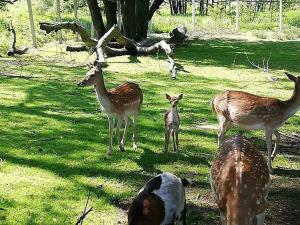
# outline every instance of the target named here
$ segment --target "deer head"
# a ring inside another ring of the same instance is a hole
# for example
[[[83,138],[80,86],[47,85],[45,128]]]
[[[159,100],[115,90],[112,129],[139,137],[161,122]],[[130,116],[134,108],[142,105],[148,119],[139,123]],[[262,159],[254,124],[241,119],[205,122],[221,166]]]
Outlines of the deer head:
[[[300,76],[297,76],[297,77],[286,72],[284,73],[287,75],[288,79],[294,82],[295,84],[295,89],[300,91]]]
[[[77,84],[78,86],[83,87],[88,86],[92,86],[96,84],[97,80],[103,76],[102,71],[102,69],[98,66],[93,66],[86,74],[84,78],[79,82]]]
[[[170,102],[172,106],[172,107],[176,107],[179,101],[182,99],[183,95],[184,94],[181,94],[177,96],[171,96],[167,94],[166,93],[166,97]]]

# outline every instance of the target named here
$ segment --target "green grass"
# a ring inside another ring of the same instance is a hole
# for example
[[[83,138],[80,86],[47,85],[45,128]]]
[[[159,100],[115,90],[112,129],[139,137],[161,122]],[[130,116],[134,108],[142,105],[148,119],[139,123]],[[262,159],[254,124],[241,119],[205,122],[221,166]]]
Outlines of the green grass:
[[[85,224],[125,224],[126,214],[123,209],[127,209],[132,198],[149,178],[164,171],[172,172],[179,176],[191,178],[195,181],[195,185],[187,189],[188,203],[188,224],[205,224],[216,225],[218,221],[218,212],[211,199],[208,177],[209,167],[217,150],[215,130],[199,130],[198,124],[217,124],[216,118],[211,112],[209,101],[218,93],[227,89],[240,89],[253,93],[286,99],[291,95],[293,86],[283,74],[285,70],[295,74],[300,70],[299,61],[299,41],[281,42],[249,42],[214,39],[205,41],[194,41],[187,45],[176,49],[176,59],[187,72],[179,72],[177,81],[170,79],[167,70],[168,65],[164,55],[144,57],[118,57],[108,59],[108,67],[104,69],[106,84],[110,88],[128,80],[132,80],[140,85],[144,94],[144,102],[138,125],[138,151],[133,151],[131,146],[130,129],[125,153],[119,151],[115,140],[113,155],[108,158],[108,128],[107,119],[100,111],[95,95],[90,88],[78,88],[75,84],[88,70],[83,64],[93,58],[84,53],[60,53],[51,45],[34,53],[15,58],[0,58],[1,73],[35,76],[31,79],[13,79],[0,76],[0,204],[0,224],[6,225],[19,224],[74,224],[83,209],[89,190],[91,190],[91,199],[89,206],[95,207],[85,220]],[[299,199],[299,174],[300,166],[299,157],[291,154],[280,154],[274,162],[275,172],[273,179],[267,221],[273,225],[282,225],[286,221],[297,220],[297,213],[293,213],[298,204],[295,199]],[[163,157],[163,112],[170,106],[163,93],[175,94],[183,93],[183,99],[179,104],[181,120],[180,145],[180,156],[178,161],[172,151],[167,157]],[[251,67],[247,61],[244,53],[257,62],[272,52],[270,67],[272,75],[278,78],[277,82],[269,82],[264,73]],[[298,112],[280,130],[287,133],[299,130],[300,120]],[[265,146],[262,132],[246,132],[247,137],[255,136],[258,144],[263,150]],[[236,134],[238,130],[233,128],[227,136]],[[200,199],[196,201],[196,197],[200,192]]]

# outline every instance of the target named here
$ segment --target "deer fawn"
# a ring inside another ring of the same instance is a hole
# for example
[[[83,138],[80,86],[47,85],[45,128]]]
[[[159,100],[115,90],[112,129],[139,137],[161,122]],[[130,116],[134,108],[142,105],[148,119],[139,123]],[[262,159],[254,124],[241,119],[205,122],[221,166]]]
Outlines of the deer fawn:
[[[225,134],[233,123],[234,124],[240,127],[250,129],[261,129],[265,131],[265,135],[268,152],[268,162],[269,170],[272,171],[271,161],[276,155],[279,147],[280,139],[280,135],[277,129],[284,124],[286,120],[297,112],[300,107],[300,76],[296,77],[290,74],[286,73],[289,79],[295,83],[295,86],[293,94],[291,98],[285,101],[273,98],[263,97],[240,91],[226,91],[215,97],[212,101],[212,107],[218,118],[220,126],[218,136],[218,146],[220,146]],[[274,132],[276,140],[274,149],[272,153],[272,135]]]
[[[146,185],[140,190],[137,196],[133,201],[129,209],[128,216],[128,225],[168,225],[175,224],[186,225],[186,204],[185,191],[184,187],[185,187],[192,182],[187,179],[181,179],[170,173],[166,172],[155,177],[148,181]]]
[[[183,95],[184,94],[181,94],[177,96],[171,97],[170,95],[166,94],[166,98],[170,101],[171,105],[171,109],[166,111],[164,116],[165,126],[165,143],[164,152],[167,153],[168,151],[168,147],[170,135],[171,132],[172,134],[174,152],[175,150],[178,156],[179,153],[179,142],[178,137],[180,120],[179,115],[177,110],[177,106],[178,102],[182,99]]]
[[[136,149],[136,130],[137,116],[140,111],[143,100],[143,95],[141,90],[137,84],[129,82],[127,82],[115,88],[108,90],[106,89],[103,77],[103,72],[99,66],[94,66],[78,84],[78,86],[84,87],[85,86],[93,86],[96,92],[97,98],[102,107],[103,112],[107,115],[109,124],[109,149],[108,154],[111,155],[112,153],[112,133],[114,126],[114,120],[118,121],[117,122],[117,132],[119,147],[121,151],[124,151],[124,145],[125,145],[128,127],[128,121],[131,116],[133,117],[133,148]],[[125,127],[123,136],[120,141],[120,128],[123,121],[125,121]]]
[[[218,154],[211,167],[211,186],[214,198],[218,206],[220,212],[222,225],[264,225],[265,212],[268,205],[267,200],[269,189],[270,178],[267,164],[263,156],[252,142],[240,135],[225,140],[222,145]]]

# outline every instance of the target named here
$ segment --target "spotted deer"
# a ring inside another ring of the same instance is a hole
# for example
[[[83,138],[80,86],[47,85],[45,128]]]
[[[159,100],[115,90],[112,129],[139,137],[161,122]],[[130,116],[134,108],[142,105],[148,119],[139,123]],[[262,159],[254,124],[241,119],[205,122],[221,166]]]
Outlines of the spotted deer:
[[[114,121],[117,121],[117,129],[116,131],[120,150],[124,152],[124,147],[126,140],[127,132],[128,128],[129,118],[132,117],[133,127],[133,148],[136,149],[137,148],[136,141],[136,130],[137,116],[140,111],[143,100],[143,96],[142,92],[140,88],[137,84],[131,82],[127,82],[115,88],[108,90],[106,89],[102,71],[99,66],[94,66],[78,84],[78,86],[82,87],[87,86],[94,86],[96,93],[97,98],[99,102],[102,107],[103,112],[107,115],[108,119],[109,127],[109,147],[108,154],[111,155],[112,153],[112,134],[114,126]],[[124,133],[122,139],[120,137],[120,128],[123,122],[125,120],[125,126]]]
[[[212,101],[212,109],[217,115],[219,121],[218,146],[220,146],[225,134],[230,128],[232,124],[248,129],[259,129],[264,130],[268,152],[268,165],[270,172],[272,169],[271,161],[276,157],[280,142],[280,135],[277,129],[282,126],[286,120],[297,112],[300,107],[300,78],[287,73],[286,74],[288,78],[295,83],[295,86],[293,94],[291,98],[285,101],[280,100],[275,98],[263,97],[240,91],[226,91],[216,96]],[[272,134],[275,134],[276,140],[273,152],[272,149]]]
[[[173,148],[177,155],[179,154],[179,141],[178,136],[179,130],[180,120],[178,112],[177,107],[178,102],[182,99],[183,95],[183,94],[176,96],[171,97],[170,95],[166,94],[166,98],[170,101],[171,105],[171,109],[166,111],[164,116],[165,126],[165,143],[164,152],[167,153],[168,151],[168,146],[171,132],[172,134],[173,144]]]
[[[184,187],[192,183],[187,179],[181,179],[170,173],[166,172],[155,177],[148,181],[146,185],[140,190],[138,194],[134,199],[129,209],[128,214],[128,225],[169,225],[173,224],[182,225],[186,225],[186,204],[185,191]]]
[[[263,225],[264,223],[266,209],[268,205],[267,200],[269,189],[270,177],[267,164],[264,158],[255,145],[249,140],[240,135],[226,139],[222,144],[220,150],[213,163],[211,169],[210,180],[211,178],[211,187],[213,192],[213,196],[220,212],[222,225]]]

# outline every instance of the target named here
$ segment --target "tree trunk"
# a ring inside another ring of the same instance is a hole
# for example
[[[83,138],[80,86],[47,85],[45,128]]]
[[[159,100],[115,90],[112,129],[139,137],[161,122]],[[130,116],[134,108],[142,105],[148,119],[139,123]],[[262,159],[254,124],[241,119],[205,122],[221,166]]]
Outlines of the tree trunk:
[[[123,25],[122,23],[123,32],[125,36],[131,39],[135,39],[136,35],[136,23],[135,18],[136,20],[135,13],[135,6],[136,0],[124,0],[120,0],[121,4],[122,18]],[[140,0],[137,0],[138,1]]]
[[[102,17],[99,6],[98,5],[97,0],[87,0],[87,2],[91,16],[93,24],[97,33],[98,38],[99,38],[105,34],[106,30],[103,22]]]
[[[114,2],[110,0],[103,0],[104,5],[105,9],[106,19],[107,23],[106,27],[108,31],[114,24],[117,24],[117,13],[116,15],[117,9],[117,2]]]
[[[152,1],[152,2],[149,9],[148,16],[148,20],[149,22],[152,18],[156,10],[158,10],[160,6],[163,2],[165,0],[156,0]]]
[[[135,18],[136,24],[136,35],[135,40],[138,41],[142,40],[146,38],[147,38],[148,24],[148,20],[149,4],[149,0],[138,0],[136,1],[135,10],[135,14],[136,20]]]

